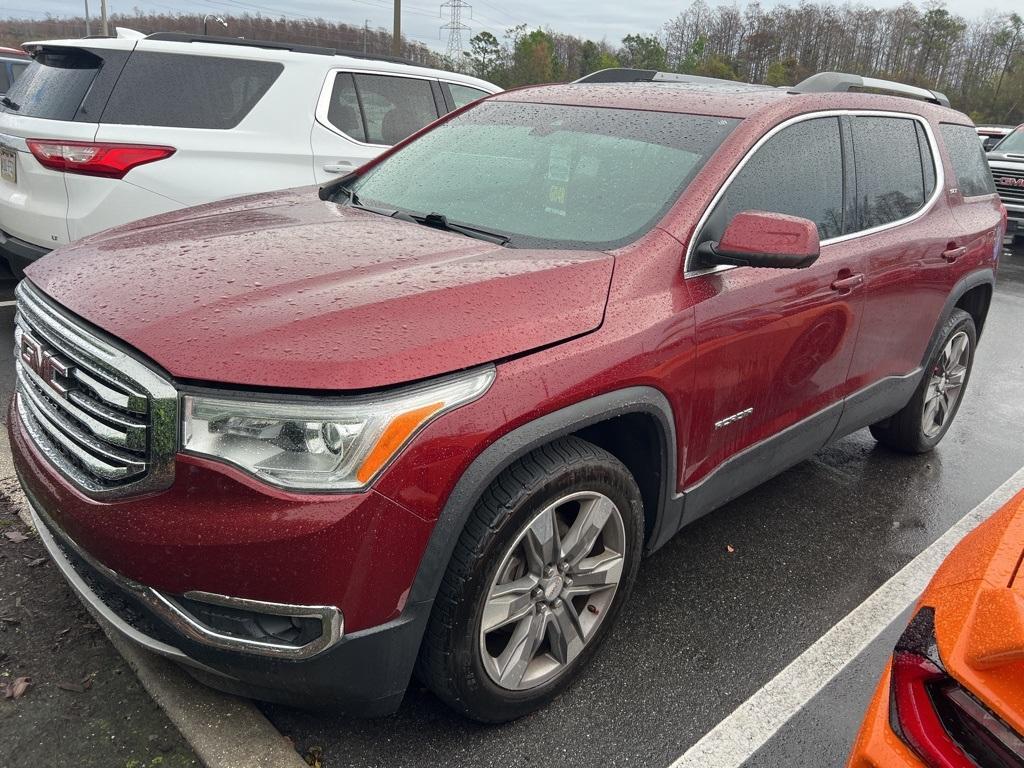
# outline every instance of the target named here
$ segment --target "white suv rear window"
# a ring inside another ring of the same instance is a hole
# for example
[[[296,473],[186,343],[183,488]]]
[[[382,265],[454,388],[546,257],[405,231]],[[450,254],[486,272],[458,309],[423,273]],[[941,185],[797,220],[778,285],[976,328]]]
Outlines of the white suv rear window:
[[[15,82],[8,93],[3,109],[21,116],[68,121],[73,120],[102,65],[102,60],[89,52],[75,49],[43,51],[37,54],[34,60]]]
[[[283,70],[281,63],[218,57],[145,52],[137,52],[130,56],[101,117],[101,123],[209,129],[231,129],[239,124],[265,94]]]

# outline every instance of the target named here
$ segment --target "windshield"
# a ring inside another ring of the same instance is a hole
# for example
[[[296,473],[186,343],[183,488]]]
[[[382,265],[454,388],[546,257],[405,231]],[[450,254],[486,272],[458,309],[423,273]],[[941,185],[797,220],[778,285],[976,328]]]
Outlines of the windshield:
[[[486,101],[422,136],[354,181],[350,188],[359,204],[380,209],[443,215],[447,220],[506,235],[512,247],[611,248],[630,242],[654,226],[738,121],[729,119],[681,114],[571,106]]]
[[[1015,131],[1008,135],[990,151],[1003,153],[1024,154],[1024,126],[1020,126]]]

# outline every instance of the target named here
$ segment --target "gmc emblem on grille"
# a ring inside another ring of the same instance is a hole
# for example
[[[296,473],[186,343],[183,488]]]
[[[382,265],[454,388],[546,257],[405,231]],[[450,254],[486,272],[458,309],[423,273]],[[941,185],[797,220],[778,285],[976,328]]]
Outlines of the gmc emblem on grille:
[[[19,352],[21,361],[39,376],[39,378],[57,393],[63,396],[68,393],[67,379],[69,375],[71,366],[64,358],[44,348],[43,344],[30,333],[23,330]]]
[[[997,183],[1001,185],[1020,188],[1024,189],[1024,177],[1020,178],[1017,178],[1006,176],[996,179]]]

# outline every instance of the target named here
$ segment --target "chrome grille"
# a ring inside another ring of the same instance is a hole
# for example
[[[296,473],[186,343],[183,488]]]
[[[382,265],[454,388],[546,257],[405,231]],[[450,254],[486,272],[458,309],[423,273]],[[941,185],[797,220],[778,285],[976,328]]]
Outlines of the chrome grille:
[[[173,480],[177,422],[177,397],[171,383],[105,337],[93,331],[47,299],[26,280],[17,289],[18,306],[15,334],[18,413],[30,437],[49,462],[85,493],[98,499],[154,491],[168,486]]]
[[[1004,203],[1017,205],[1024,204],[1024,169],[1013,169],[992,167],[992,171],[999,197]]]

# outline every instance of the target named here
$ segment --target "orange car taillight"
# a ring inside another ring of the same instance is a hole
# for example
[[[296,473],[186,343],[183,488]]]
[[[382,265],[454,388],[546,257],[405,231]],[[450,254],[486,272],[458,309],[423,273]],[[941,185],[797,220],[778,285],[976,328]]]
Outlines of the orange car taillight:
[[[895,717],[899,735],[930,768],[977,768],[976,764],[964,752],[950,736],[943,725],[934,706],[930,685],[946,679],[946,674],[928,659],[910,652],[898,651],[893,658],[891,683]]]
[[[39,163],[47,168],[64,172],[120,179],[134,167],[170,157],[176,151],[173,147],[153,145],[68,141],[41,139],[27,139],[26,144]]]
[[[915,617],[898,643],[893,657],[890,688],[890,722],[893,729],[929,768],[1024,768],[1024,740],[949,675],[942,665],[934,638],[934,610],[924,607]]]

